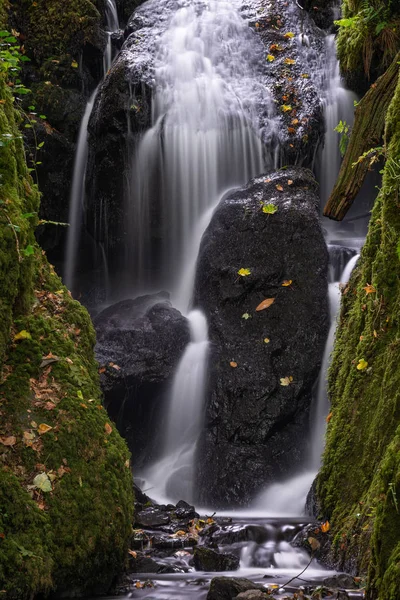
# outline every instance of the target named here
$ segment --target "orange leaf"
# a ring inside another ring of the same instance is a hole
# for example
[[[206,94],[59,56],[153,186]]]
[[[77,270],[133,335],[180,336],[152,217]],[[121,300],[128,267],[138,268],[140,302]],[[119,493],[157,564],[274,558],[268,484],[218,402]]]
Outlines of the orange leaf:
[[[52,427],[44,423],[40,423],[38,427],[38,432],[41,436],[42,435],[46,433],[52,429]]]
[[[333,415],[333,414],[331,411],[327,416],[326,418],[326,422],[329,423]]]
[[[232,368],[236,368],[238,366],[236,362],[235,361],[231,361],[230,364],[230,365]]]
[[[330,524],[328,520],[321,525],[321,531],[324,533],[328,532],[330,528]]]
[[[275,302],[275,298],[268,298],[264,300],[256,307],[256,311],[261,311],[269,307]]]
[[[292,280],[284,280],[282,284],[283,287],[288,287],[292,284]]]
[[[128,552],[132,557],[137,558],[137,552],[134,551],[129,549]]]
[[[366,294],[368,294],[375,293],[376,291],[375,287],[373,285],[367,284],[363,289],[365,290]]]
[[[287,182],[289,186],[293,185],[293,180],[290,180],[290,178]]]
[[[104,427],[107,434],[108,435],[110,435],[111,434],[113,430],[110,424],[106,422]]]
[[[277,186],[276,184],[276,189],[281,192],[283,191],[283,187],[279,184]]]
[[[288,133],[293,134],[297,133],[296,132],[295,128],[291,127],[288,127]]]

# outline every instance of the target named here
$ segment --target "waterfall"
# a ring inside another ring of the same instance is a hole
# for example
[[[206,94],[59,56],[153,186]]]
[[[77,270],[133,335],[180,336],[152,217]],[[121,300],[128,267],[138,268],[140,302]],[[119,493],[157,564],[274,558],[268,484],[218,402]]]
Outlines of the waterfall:
[[[252,177],[263,172],[264,164],[257,108],[260,101],[269,103],[269,113],[272,117],[275,112],[272,101],[266,99],[266,90],[261,88],[256,70],[264,59],[260,40],[237,11],[238,1],[212,0],[207,3],[197,1],[187,5],[178,5],[167,28],[158,38],[154,69],[154,92],[152,104],[152,127],[143,135],[133,161],[128,203],[130,235],[126,260],[135,292],[149,291],[154,288],[178,289],[197,223],[210,207],[214,205],[224,190],[244,184]],[[272,158],[267,156],[267,161],[272,166]],[[157,241],[153,238],[157,229]]]
[[[188,318],[191,334],[191,341],[186,348],[175,375],[171,392],[167,415],[165,421],[165,438],[162,454],[163,458],[150,468],[143,476],[146,482],[146,489],[150,489],[150,495],[162,499],[171,498],[176,501],[182,498],[193,501],[194,471],[194,462],[196,445],[203,422],[203,403],[206,381],[208,346],[207,323],[202,311],[194,310],[189,313]]]
[[[69,228],[67,238],[64,279],[65,283],[69,289],[73,289],[82,219],[83,209],[85,194],[85,182],[88,154],[88,126],[100,84],[99,84],[88,100],[80,126],[76,148],[69,205]],[[104,73],[105,77],[111,64],[112,56],[111,33],[119,30],[119,24],[115,0],[107,0],[106,5],[107,44],[103,55]]]
[[[323,208],[335,184],[340,168],[342,158],[339,147],[339,134],[334,130],[340,120],[345,121],[350,127],[353,123],[354,117],[354,103],[357,99],[357,95],[346,89],[340,75],[340,67],[336,55],[335,35],[328,35],[325,40],[324,64],[320,67],[321,75],[322,103],[324,112],[325,130],[325,142],[321,157],[320,174],[321,204]]]

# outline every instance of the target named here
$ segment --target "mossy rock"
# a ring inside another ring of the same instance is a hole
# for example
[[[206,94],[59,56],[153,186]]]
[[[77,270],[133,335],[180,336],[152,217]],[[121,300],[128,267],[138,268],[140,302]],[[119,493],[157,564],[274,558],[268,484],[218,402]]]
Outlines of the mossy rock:
[[[329,392],[332,408],[332,416],[328,425],[327,442],[317,486],[317,492],[324,516],[330,520],[333,539],[332,556],[341,568],[357,567],[362,573],[368,573],[367,599],[396,600],[399,596],[400,506],[400,279],[400,212],[399,208],[400,188],[400,81],[388,112],[386,124],[386,161],[382,187],[374,206],[367,238],[358,264],[343,295],[341,312],[329,376]]]
[[[106,592],[124,563],[131,528],[134,497],[128,449],[104,410],[93,351],[95,336],[88,312],[70,296],[33,237],[38,222],[39,194],[26,165],[22,138],[18,130],[12,94],[4,79],[0,78],[0,228],[0,587],[2,598],[23,600],[54,589],[72,594]]]

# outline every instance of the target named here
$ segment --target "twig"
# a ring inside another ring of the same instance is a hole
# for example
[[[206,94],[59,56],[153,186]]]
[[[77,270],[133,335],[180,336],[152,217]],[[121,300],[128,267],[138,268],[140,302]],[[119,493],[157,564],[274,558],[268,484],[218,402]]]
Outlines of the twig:
[[[314,557],[312,554],[309,562],[303,570],[298,574],[293,577],[288,581],[284,584],[279,587],[278,590],[278,591],[286,587],[290,583],[301,576],[307,569],[310,565]]]

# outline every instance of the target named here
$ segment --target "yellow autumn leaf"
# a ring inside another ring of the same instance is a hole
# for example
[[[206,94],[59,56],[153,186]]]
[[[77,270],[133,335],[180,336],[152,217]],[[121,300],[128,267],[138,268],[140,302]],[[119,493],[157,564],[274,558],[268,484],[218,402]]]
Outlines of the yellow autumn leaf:
[[[284,34],[284,37],[290,39],[294,37],[296,35],[292,32],[288,32]]]
[[[232,368],[236,368],[238,366],[236,362],[235,361],[231,361],[230,364],[230,365]]]
[[[52,427],[47,424],[43,423],[42,423],[37,427],[39,435],[42,435],[46,433],[52,429]]]
[[[78,65],[77,61],[73,60],[71,63],[71,67],[74,68],[78,68],[79,65]]]
[[[283,104],[282,106],[281,104],[281,109],[283,112],[287,112],[292,110],[292,106],[290,105]]]
[[[286,376],[288,377],[280,378],[280,385],[283,386],[289,386],[293,381],[293,377],[291,376]]]
[[[242,268],[238,270],[237,274],[244,277],[250,275],[251,273],[250,269],[246,268]]]
[[[358,363],[356,369],[362,371],[360,370],[365,370],[368,366],[368,362],[363,359],[360,359]]]
[[[275,302],[275,298],[268,298],[264,300],[254,309],[257,311],[261,311],[269,307]]]
[[[270,343],[270,339],[267,337],[266,338],[265,337],[263,341],[265,341],[263,342],[267,344]]]
[[[269,54],[268,53],[267,58],[268,62],[272,62],[276,59],[275,58],[273,55]]]
[[[287,287],[291,286],[292,282],[292,280],[284,280],[282,284],[282,287]]]
[[[292,59],[287,57],[287,58],[284,59],[284,63],[287,65],[294,65],[296,62],[296,60]]]
[[[14,336],[14,341],[17,341],[25,339],[31,339],[32,337],[30,333],[26,330],[22,330]]]

